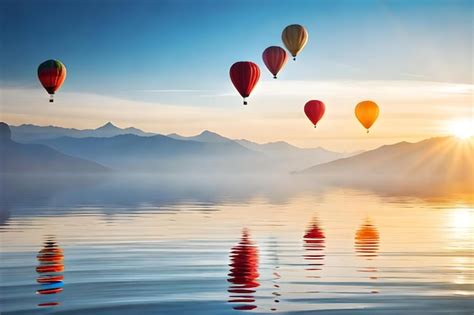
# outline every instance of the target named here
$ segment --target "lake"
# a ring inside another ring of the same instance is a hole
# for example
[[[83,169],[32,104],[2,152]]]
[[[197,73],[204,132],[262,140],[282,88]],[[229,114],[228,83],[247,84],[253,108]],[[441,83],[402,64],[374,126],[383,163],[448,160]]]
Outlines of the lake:
[[[472,196],[414,195],[353,187],[307,184],[301,186],[294,183],[292,178],[272,178],[261,182],[252,178],[207,180],[159,178],[147,177],[69,180],[25,179],[3,179],[4,189],[1,199],[1,291],[0,302],[2,314],[269,314],[472,314],[474,309],[474,214]]]

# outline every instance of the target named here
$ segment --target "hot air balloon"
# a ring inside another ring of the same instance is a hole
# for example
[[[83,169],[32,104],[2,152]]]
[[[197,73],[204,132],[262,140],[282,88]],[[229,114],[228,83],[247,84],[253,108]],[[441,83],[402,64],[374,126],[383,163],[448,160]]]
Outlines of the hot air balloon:
[[[266,66],[270,72],[274,75],[274,79],[277,79],[277,74],[283,67],[287,63],[288,57],[286,51],[282,48],[278,46],[270,46],[264,50],[263,55],[262,53],[262,58]]]
[[[305,46],[308,40],[308,33],[306,29],[301,25],[297,24],[293,24],[287,26],[282,33],[282,40],[288,50],[292,55],[295,61],[297,55]]]
[[[260,75],[260,70],[258,66],[254,63],[249,61],[241,61],[233,64],[231,67],[229,72],[232,83],[243,98],[243,104],[247,105],[245,98],[249,96],[259,79]]]
[[[41,83],[45,89],[50,95],[50,102],[53,102],[54,100],[53,96],[57,90],[61,87],[66,77],[66,68],[63,63],[57,60],[47,60],[39,65],[38,70],[38,77]]]
[[[305,105],[304,110],[306,115],[312,123],[316,129],[316,125],[318,122],[323,116],[325,111],[325,107],[324,103],[318,100],[309,100]]]
[[[379,108],[377,104],[375,102],[371,101],[363,101],[359,103],[358,103],[355,108],[355,114],[360,123],[367,129],[367,133],[369,133],[369,129],[373,124],[376,120],[379,114]]]

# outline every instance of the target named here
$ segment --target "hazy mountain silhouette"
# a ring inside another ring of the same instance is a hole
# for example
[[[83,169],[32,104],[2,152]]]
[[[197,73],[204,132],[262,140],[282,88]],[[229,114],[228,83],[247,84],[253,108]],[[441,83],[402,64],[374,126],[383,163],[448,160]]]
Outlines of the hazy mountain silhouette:
[[[61,153],[47,146],[39,144],[22,144],[12,141],[10,127],[6,124],[0,121],[0,173],[21,173],[25,174],[38,173],[61,173],[76,174],[106,172],[107,168],[94,162],[88,161],[78,158],[69,156]]]
[[[38,126],[29,124],[25,124],[18,126],[11,126],[12,136],[12,140],[20,142],[29,142],[66,136],[79,138],[88,137],[111,137],[126,134],[131,134],[143,136],[150,136],[155,134],[153,133],[148,133],[136,128],[131,127],[129,128],[120,128],[114,125],[110,121],[104,125],[96,129],[86,129],[82,130],[71,128],[67,128],[52,126]]]
[[[260,152],[282,167],[286,167],[289,171],[293,171],[297,169],[302,169],[313,165],[332,161],[349,155],[346,154],[330,151],[320,147],[316,148],[300,148],[283,141],[273,142],[262,144],[260,144],[243,139],[235,141],[240,144],[254,151]]]
[[[214,143],[235,142],[251,150],[262,154],[267,158],[268,162],[273,164],[275,167],[278,166],[286,171],[290,171],[311,166],[315,164],[323,163],[347,156],[347,155],[341,153],[329,151],[323,148],[311,148],[307,149],[294,146],[283,141],[260,144],[244,139],[234,140],[222,136],[216,133],[206,130],[195,136],[186,137],[175,133],[166,135],[175,139],[184,140],[189,140],[203,142]]]
[[[244,159],[239,158],[239,153],[251,151],[259,153],[260,157],[254,164],[254,168],[260,170],[262,166],[266,169],[272,168],[281,172],[287,172],[308,167],[315,164],[323,163],[347,156],[346,154],[328,151],[322,148],[306,149],[299,148],[282,141],[264,144],[260,144],[246,140],[233,140],[208,130],[206,130],[197,135],[188,137],[173,133],[166,136],[175,140],[191,142],[208,143],[206,147],[212,151],[198,157],[201,161],[204,156],[208,156],[212,153],[217,154],[207,161],[207,165],[211,160],[217,161],[220,166],[226,164],[232,168],[241,168],[244,163],[246,169],[251,169],[251,162]],[[158,134],[148,133],[132,127],[123,129],[117,127],[110,122],[98,128],[82,130],[49,126],[45,127],[30,125],[23,125],[16,127],[12,127],[12,138],[17,141],[27,143],[41,143],[50,144],[60,151],[67,147],[65,153],[97,161],[102,164],[117,167],[122,167],[126,164],[134,164],[130,161],[124,163],[127,157],[120,157],[109,156],[110,160],[106,160],[104,152],[98,152],[93,148],[94,153],[74,150],[65,142],[73,142],[72,138],[68,140],[54,141],[54,144],[47,141],[61,137],[76,138],[109,138],[121,135],[152,136],[164,137]],[[140,147],[145,140],[139,138],[129,138],[123,144],[120,155],[124,152],[131,159],[132,139],[141,143],[136,145]],[[215,152],[212,144],[227,144],[237,156],[231,157],[224,151]],[[168,149],[161,143],[152,140],[149,145],[157,146],[154,154],[163,160],[163,156],[168,154],[162,151]],[[187,146],[181,142],[184,151],[178,150],[177,160],[182,159],[183,152],[195,147],[193,144]],[[135,156],[134,165],[144,169],[140,164],[140,156]],[[164,165],[158,165],[154,162],[153,169],[164,169]],[[171,148],[168,156],[175,154],[176,148]],[[259,164],[264,157],[266,161],[263,165]],[[171,163],[166,164],[174,168],[176,166]],[[230,165],[231,161],[235,161],[236,165]],[[188,159],[187,163],[196,163]],[[96,140],[97,144],[103,140]],[[87,143],[91,145],[91,140]],[[149,147],[147,151],[152,151]],[[117,159],[122,161],[117,163]],[[233,151],[234,149],[240,152]]]
[[[416,143],[401,142],[393,145],[385,145],[374,150],[369,151],[347,158],[336,160],[328,163],[316,165],[299,173],[331,177],[338,180],[367,181],[374,179],[381,181],[401,181],[410,182],[429,181],[434,180],[448,182],[473,182],[474,172],[472,161],[474,154],[474,138],[463,140],[452,137],[438,137],[424,140]]]
[[[217,143],[232,142],[234,141],[230,139],[222,136],[216,133],[206,130],[201,133],[195,136],[192,136],[186,137],[175,133],[169,134],[166,136],[179,140],[188,140],[202,142]]]
[[[41,143],[46,144],[64,153],[95,161],[120,171],[159,171],[174,172],[178,171],[195,172],[204,172],[226,169],[230,171],[235,171],[245,169],[256,169],[256,163],[263,163],[263,157],[260,153],[252,151],[232,141],[216,143],[174,139],[166,136],[160,135],[145,137],[128,134],[107,138],[82,138],[64,137],[42,140]]]

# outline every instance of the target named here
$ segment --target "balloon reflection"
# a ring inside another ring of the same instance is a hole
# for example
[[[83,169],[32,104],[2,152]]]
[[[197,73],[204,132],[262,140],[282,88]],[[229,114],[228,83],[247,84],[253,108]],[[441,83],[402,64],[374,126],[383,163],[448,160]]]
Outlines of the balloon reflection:
[[[363,258],[367,261],[370,261],[377,257],[377,253],[379,248],[379,234],[376,227],[371,223],[368,218],[364,223],[357,231],[355,237],[355,250],[358,256]],[[376,280],[377,278],[376,273],[378,269],[372,266],[365,266],[357,271],[370,274],[369,279]],[[371,293],[378,293],[378,290],[372,290]]]
[[[259,278],[258,267],[259,259],[258,248],[251,240],[247,229],[244,229],[242,233],[242,237],[240,241],[230,252],[230,271],[228,280],[231,284],[229,287],[228,291],[230,295],[228,302],[237,304],[232,308],[238,310],[251,310],[256,308],[254,294],[257,287],[259,287],[258,276]]]
[[[306,253],[303,255],[304,259],[308,261],[306,270],[313,271],[318,271],[322,270],[323,262],[325,256],[323,252],[325,245],[325,237],[324,233],[319,224],[318,220],[315,217],[312,221],[303,238],[304,242],[304,246]],[[319,276],[314,276],[313,274],[312,278],[319,278]]]
[[[62,292],[64,283],[63,282],[64,277],[62,273],[64,269],[63,261],[64,257],[62,249],[57,244],[53,238],[50,238],[45,241],[42,249],[38,252],[37,259],[40,263],[36,268],[36,272],[39,274],[36,281],[40,284],[40,288],[36,292],[37,294],[44,295],[50,295]],[[46,302],[38,304],[38,306],[52,306],[59,305],[59,303],[55,301],[46,301]]]

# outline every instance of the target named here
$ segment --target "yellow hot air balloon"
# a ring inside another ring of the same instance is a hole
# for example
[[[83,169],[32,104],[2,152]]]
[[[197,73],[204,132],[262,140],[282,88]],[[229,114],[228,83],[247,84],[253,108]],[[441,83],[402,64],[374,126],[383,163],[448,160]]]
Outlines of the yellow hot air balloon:
[[[306,29],[301,25],[296,24],[292,24],[287,26],[282,33],[282,40],[284,44],[293,57],[293,60],[296,60],[297,55],[305,46],[308,40],[308,33]]]
[[[360,123],[367,129],[367,134],[369,131],[369,129],[373,124],[376,120],[379,114],[379,108],[377,104],[375,102],[367,100],[368,101],[363,101],[357,104],[355,108],[355,114]]]

